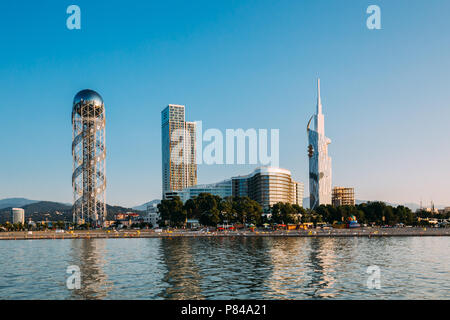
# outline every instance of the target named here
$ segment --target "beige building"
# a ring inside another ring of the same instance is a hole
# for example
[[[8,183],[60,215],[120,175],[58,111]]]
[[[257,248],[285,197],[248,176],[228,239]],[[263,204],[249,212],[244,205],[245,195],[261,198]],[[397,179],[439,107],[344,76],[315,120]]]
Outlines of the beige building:
[[[270,167],[259,167],[249,175],[234,177],[232,179],[232,192],[233,196],[247,196],[253,200],[257,201],[263,208],[266,213],[273,204],[280,202],[303,205],[303,184],[292,179],[290,171],[285,169]]]
[[[336,206],[341,206],[348,205],[353,206],[355,205],[354,188],[336,187],[335,186],[332,190],[332,205],[338,207]]]

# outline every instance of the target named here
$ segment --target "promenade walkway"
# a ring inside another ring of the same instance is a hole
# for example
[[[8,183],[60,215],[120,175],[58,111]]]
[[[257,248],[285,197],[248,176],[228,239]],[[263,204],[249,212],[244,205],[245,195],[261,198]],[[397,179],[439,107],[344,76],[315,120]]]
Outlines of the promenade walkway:
[[[450,236],[450,228],[360,228],[356,229],[331,229],[289,230],[270,231],[266,230],[247,231],[224,231],[206,232],[200,231],[180,230],[156,232],[153,230],[122,230],[118,231],[110,230],[82,230],[59,232],[50,230],[46,231],[20,232],[0,232],[0,240],[27,240],[50,239],[97,239],[136,238],[162,238],[185,237],[365,237],[406,236]]]

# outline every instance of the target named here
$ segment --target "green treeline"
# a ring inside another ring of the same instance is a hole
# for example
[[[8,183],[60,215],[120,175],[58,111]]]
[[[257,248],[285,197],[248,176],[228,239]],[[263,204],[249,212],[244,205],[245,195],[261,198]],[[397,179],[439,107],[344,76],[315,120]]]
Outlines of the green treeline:
[[[267,218],[263,213],[262,207],[255,201],[247,197],[228,197],[224,199],[207,193],[203,193],[198,196],[188,200],[184,205],[178,196],[170,200],[162,200],[158,207],[161,217],[160,224],[164,226],[181,227],[185,225],[187,219],[198,219],[200,224],[207,226],[214,226],[225,223],[237,223],[261,225],[265,223],[274,224],[293,224],[309,222],[316,224],[320,222],[332,224],[338,222],[346,222],[350,216],[355,216],[359,223],[364,224],[387,225],[394,225],[400,223],[407,225],[427,225],[426,221],[419,222],[419,218],[448,218],[448,215],[432,215],[426,211],[412,212],[408,207],[400,206],[394,207],[381,202],[373,202],[365,203],[354,206],[345,206],[335,207],[331,205],[322,205],[314,210],[307,209],[288,203],[276,203],[270,208],[271,218]]]
[[[212,195],[208,193],[201,193],[200,195],[183,203],[178,196],[170,200],[162,200],[158,207],[160,213],[162,225],[169,225],[175,227],[180,227],[184,225],[187,219],[198,219],[200,224],[208,226],[215,226],[221,223],[252,223],[257,225],[261,224],[262,215],[263,211],[261,206],[255,201],[247,197],[228,197],[224,199],[218,196]]]

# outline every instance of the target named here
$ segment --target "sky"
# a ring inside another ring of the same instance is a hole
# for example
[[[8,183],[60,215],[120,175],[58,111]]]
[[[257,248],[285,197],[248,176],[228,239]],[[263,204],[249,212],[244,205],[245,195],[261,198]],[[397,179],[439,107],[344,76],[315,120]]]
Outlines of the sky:
[[[354,187],[357,200],[380,200],[397,203],[420,202],[450,205],[450,172],[449,168],[450,70],[450,4],[449,0],[343,1],[306,0],[281,1],[251,0],[229,1],[101,1],[1,1],[0,9],[0,198],[21,197],[37,200],[72,202],[71,110],[73,97],[80,90],[89,88],[101,93],[106,106],[107,184],[107,203],[132,207],[161,197],[161,110],[168,104],[186,104],[186,121],[202,121],[204,129],[280,129],[280,166],[290,170],[295,180],[305,183],[305,197],[308,193],[307,123],[316,106],[316,80],[320,77],[326,135],[332,140],[329,150],[333,163],[333,186]],[[198,183],[210,183],[250,172],[257,165],[199,165]],[[366,27],[367,7],[373,3],[381,7],[381,30],[370,30]],[[81,31],[66,28],[67,6],[77,4],[81,10]]]

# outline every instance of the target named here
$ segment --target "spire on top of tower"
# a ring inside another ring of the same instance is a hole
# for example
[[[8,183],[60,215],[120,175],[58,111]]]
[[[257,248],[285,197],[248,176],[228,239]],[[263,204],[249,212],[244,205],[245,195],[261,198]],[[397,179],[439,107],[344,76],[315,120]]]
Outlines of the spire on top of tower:
[[[321,102],[320,87],[320,78],[318,78],[317,87],[317,114],[322,114],[322,106]]]

